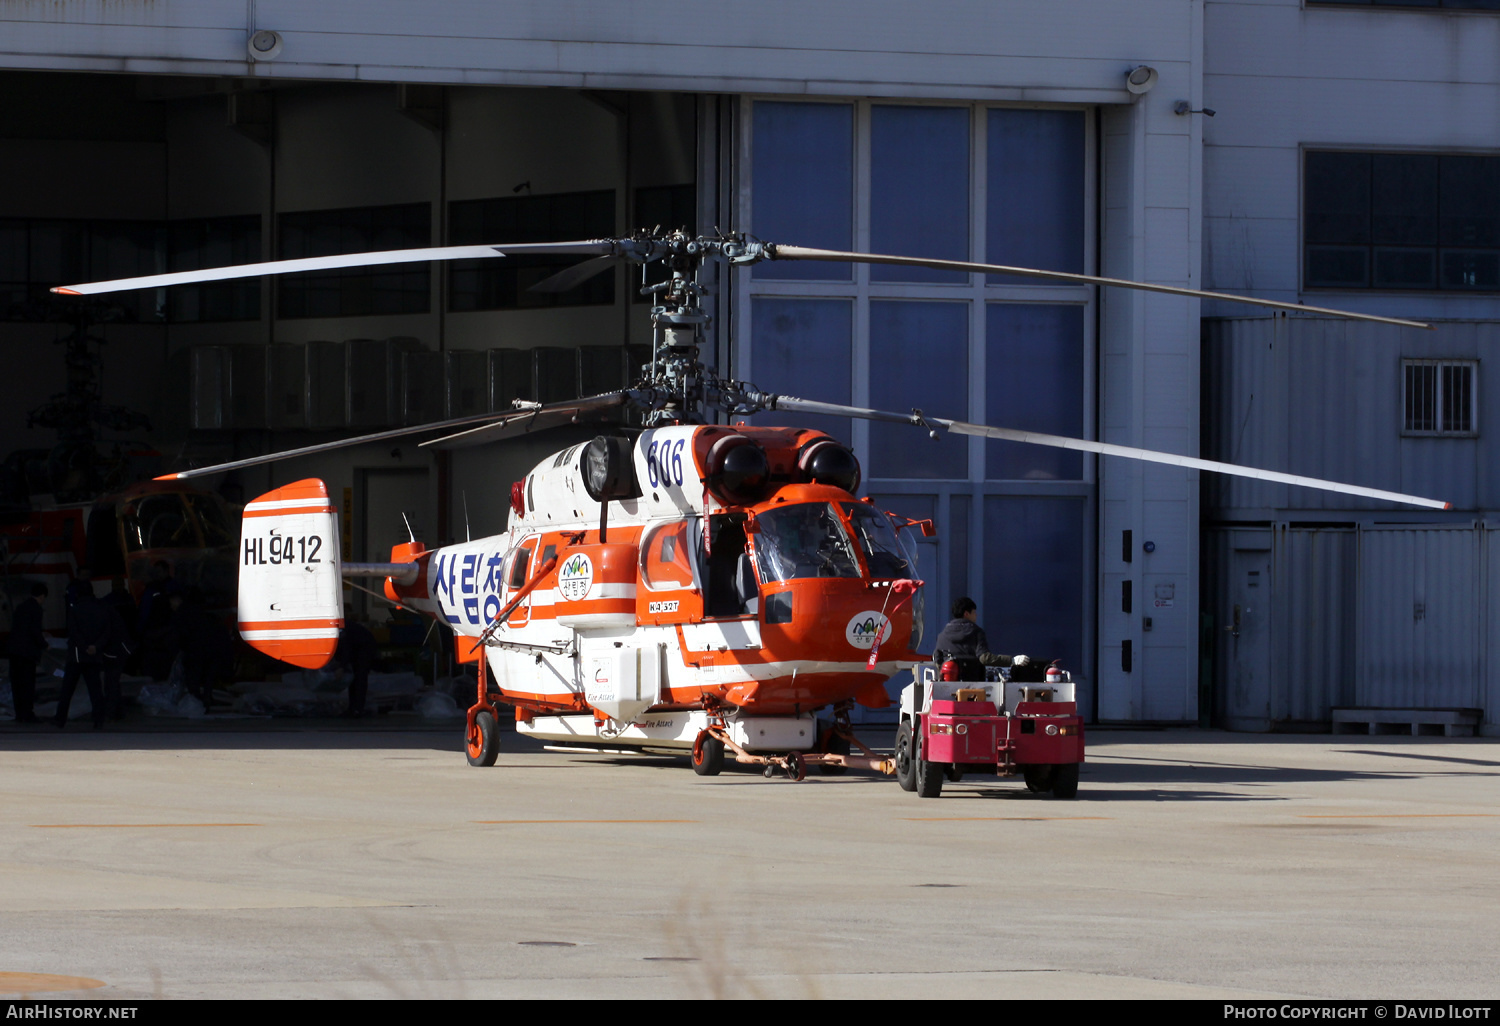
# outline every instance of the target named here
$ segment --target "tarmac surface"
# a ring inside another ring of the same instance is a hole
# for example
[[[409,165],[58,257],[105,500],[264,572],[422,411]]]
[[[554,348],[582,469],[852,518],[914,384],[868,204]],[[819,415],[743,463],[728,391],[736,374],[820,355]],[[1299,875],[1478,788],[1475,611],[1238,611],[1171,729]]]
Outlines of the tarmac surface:
[[[1204,731],[1092,731],[1077,801],[1033,797],[1017,780],[971,777],[926,801],[870,774],[769,780],[750,768],[699,779],[681,759],[567,754],[506,734],[497,767],[468,767],[459,728],[392,716],[373,721],[133,722],[104,732],[5,725],[0,735],[0,995],[125,1000],[160,998],[559,998],[814,997],[1495,999],[1500,996],[1500,745],[1493,739],[1241,735]],[[889,732],[865,729],[871,744],[890,746]]]

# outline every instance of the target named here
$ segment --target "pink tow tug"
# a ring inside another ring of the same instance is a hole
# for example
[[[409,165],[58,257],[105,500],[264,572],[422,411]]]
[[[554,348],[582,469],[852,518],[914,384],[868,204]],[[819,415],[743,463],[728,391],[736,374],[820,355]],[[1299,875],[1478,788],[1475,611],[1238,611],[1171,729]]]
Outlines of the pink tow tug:
[[[986,671],[977,659],[958,657],[939,664],[919,664],[914,670],[914,680],[902,692],[895,748],[896,778],[901,787],[927,799],[940,796],[944,779],[957,783],[967,772],[1023,777],[1029,790],[1071,800],[1077,796],[1080,764],[1084,761],[1084,725],[1078,714],[1073,680],[1054,663],[1047,668],[1044,681],[986,680]]]

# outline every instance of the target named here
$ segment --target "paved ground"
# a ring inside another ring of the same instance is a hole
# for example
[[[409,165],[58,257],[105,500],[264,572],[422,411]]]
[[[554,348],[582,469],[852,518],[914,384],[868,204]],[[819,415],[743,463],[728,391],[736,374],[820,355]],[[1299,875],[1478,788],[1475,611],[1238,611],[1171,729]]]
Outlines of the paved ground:
[[[86,997],[524,997],[819,996],[1500,998],[1500,745],[1493,740],[1253,736],[1191,731],[1093,733],[1077,802],[1038,800],[1016,783],[971,778],[926,801],[871,776],[773,781],[743,770],[697,779],[682,761],[556,754],[509,735],[497,768],[468,768],[455,730],[398,729],[387,721],[344,728],[313,723],[105,732],[4,729],[0,744],[0,989],[44,986],[22,974],[59,974],[103,982]]]

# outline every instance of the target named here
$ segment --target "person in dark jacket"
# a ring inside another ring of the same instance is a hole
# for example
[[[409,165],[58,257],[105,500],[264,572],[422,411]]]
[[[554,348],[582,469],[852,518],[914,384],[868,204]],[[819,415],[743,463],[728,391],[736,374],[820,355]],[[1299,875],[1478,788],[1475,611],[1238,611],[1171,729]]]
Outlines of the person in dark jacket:
[[[965,596],[956,599],[951,608],[953,619],[946,624],[934,644],[933,660],[940,663],[949,656],[964,656],[977,657],[983,665],[1007,667],[1029,665],[1030,659],[1025,655],[1001,655],[990,651],[984,630],[977,625],[977,605],[971,598]]]
[[[94,729],[103,729],[105,708],[101,677],[104,655],[111,633],[110,621],[114,613],[96,597],[90,589],[75,589],[76,598],[68,612],[68,653],[54,725],[61,729],[66,726],[71,699],[80,676],[84,678],[89,691]]]
[[[370,630],[352,619],[351,613],[346,606],[345,625],[341,631],[334,659],[337,663],[350,669],[352,675],[350,683],[347,716],[351,718],[358,718],[363,715],[367,696],[369,675],[376,656],[376,641]]]
[[[169,600],[172,616],[171,626],[183,661],[183,680],[188,692],[202,700],[206,711],[213,707],[213,686],[220,678],[227,657],[232,651],[232,640],[223,624],[206,609],[199,588],[190,588],[183,592],[172,593]]]
[[[122,672],[135,647],[129,624],[133,621],[134,607],[122,580],[116,579],[113,584],[111,595],[100,600],[107,613],[109,631],[103,651],[103,688],[107,718],[113,720],[123,719],[124,715],[120,684]]]
[[[170,600],[172,596],[182,594],[183,590],[166,561],[158,559],[152,566],[149,579],[143,591],[138,613],[134,636],[140,648],[139,669],[157,681],[166,680],[178,653],[176,632],[173,626],[175,612]]]
[[[13,699],[17,722],[34,724],[41,722],[34,712],[36,668],[41,656],[49,646],[43,627],[44,613],[41,601],[48,593],[45,585],[36,582],[31,588],[29,597],[17,605],[13,613],[8,648]]]

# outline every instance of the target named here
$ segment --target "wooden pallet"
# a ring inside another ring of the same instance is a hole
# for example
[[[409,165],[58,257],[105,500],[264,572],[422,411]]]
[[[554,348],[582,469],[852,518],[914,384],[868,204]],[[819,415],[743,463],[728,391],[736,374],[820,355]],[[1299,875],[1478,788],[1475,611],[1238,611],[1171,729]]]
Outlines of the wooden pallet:
[[[1408,734],[1416,736],[1472,737],[1482,718],[1482,710],[1470,708],[1446,708],[1345,707],[1332,709],[1332,733],[1397,734]]]

